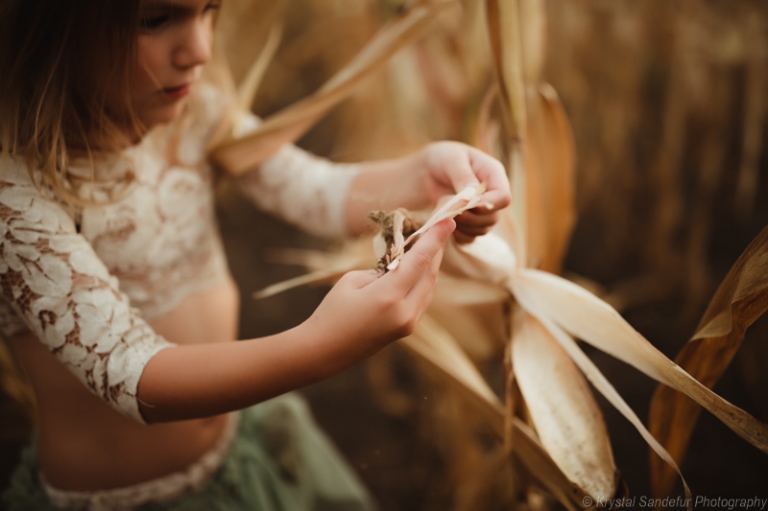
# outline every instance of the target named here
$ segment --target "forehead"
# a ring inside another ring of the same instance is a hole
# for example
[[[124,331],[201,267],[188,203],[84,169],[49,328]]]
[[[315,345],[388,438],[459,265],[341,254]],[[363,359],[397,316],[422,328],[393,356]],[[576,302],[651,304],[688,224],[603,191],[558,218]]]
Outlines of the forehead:
[[[201,9],[211,2],[208,0],[145,0],[142,4],[144,10],[169,10],[192,11],[196,11]]]

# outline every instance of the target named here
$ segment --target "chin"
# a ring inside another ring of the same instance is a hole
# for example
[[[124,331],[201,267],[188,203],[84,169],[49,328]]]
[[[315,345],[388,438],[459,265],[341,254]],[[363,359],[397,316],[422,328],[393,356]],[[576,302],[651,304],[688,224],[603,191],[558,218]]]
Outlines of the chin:
[[[179,101],[178,103],[160,108],[155,108],[145,112],[140,117],[141,120],[148,130],[158,125],[168,124],[174,121],[180,117],[184,110],[185,101]]]

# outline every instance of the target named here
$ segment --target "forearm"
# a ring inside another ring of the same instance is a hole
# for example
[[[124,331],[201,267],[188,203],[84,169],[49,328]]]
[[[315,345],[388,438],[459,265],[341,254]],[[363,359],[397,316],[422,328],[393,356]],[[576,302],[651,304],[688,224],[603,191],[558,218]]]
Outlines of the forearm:
[[[366,353],[342,350],[334,339],[326,339],[321,333],[313,332],[306,323],[285,332],[264,338],[232,342],[183,345],[162,351],[152,358],[144,369],[138,388],[138,397],[143,417],[149,423],[204,417],[240,409],[329,377],[361,359]]]
[[[426,189],[426,165],[424,152],[419,152],[402,158],[361,163],[361,171],[352,183],[346,203],[346,219],[348,232],[355,236],[364,233],[368,228],[367,214],[375,209],[388,211],[399,207],[410,209],[420,209],[430,206]]]
[[[444,220],[425,233],[403,257],[397,270],[382,275],[375,271],[359,271],[346,273],[331,290],[311,316],[299,326],[285,332],[264,338],[237,342],[185,345],[168,348],[154,355],[145,366],[138,385],[137,396],[142,416],[147,423],[209,416],[243,408],[286,392],[324,379],[371,355],[392,341],[411,334],[430,301],[435,288],[443,247],[455,224]]]

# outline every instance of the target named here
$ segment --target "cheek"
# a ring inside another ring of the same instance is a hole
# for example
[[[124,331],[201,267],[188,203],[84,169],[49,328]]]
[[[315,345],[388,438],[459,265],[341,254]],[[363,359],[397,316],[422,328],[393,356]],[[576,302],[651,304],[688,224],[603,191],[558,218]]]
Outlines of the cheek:
[[[134,74],[135,86],[136,91],[143,94],[154,93],[162,88],[161,84],[166,65],[165,53],[158,41],[151,40],[147,38],[140,37],[138,52],[138,66]]]

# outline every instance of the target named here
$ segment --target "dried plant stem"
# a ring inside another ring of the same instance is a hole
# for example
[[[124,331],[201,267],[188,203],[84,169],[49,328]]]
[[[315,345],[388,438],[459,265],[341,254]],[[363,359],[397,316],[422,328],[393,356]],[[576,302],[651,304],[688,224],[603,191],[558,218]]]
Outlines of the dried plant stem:
[[[504,436],[504,449],[508,456],[513,453],[514,439],[514,416],[516,402],[515,397],[515,375],[513,370],[513,366],[512,355],[513,357],[512,347],[513,337],[511,342],[507,342],[504,349],[504,359],[505,387],[505,413]]]
[[[249,111],[253,103],[260,84],[269,65],[272,61],[276,53],[282,38],[283,28],[282,22],[278,22],[271,26],[265,46],[252,66],[247,72],[237,90],[238,100],[238,105],[242,110]]]
[[[525,172],[523,151],[527,122],[526,98],[523,66],[522,33],[518,0],[486,0],[486,10],[489,33],[494,60],[495,75],[499,85],[503,114],[508,135],[507,146],[508,161],[507,166],[512,188],[513,202],[513,210],[525,238],[527,233],[526,214],[527,209]]]

